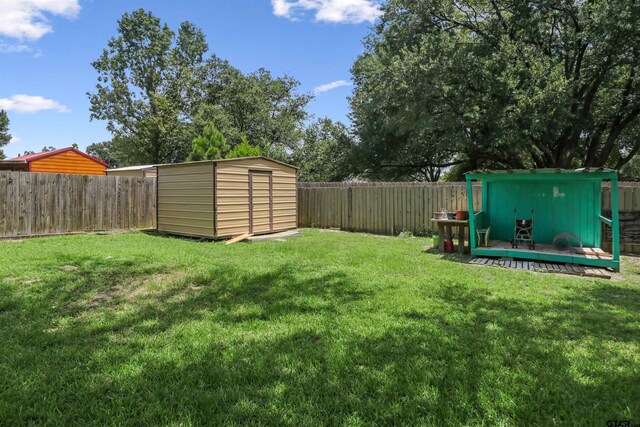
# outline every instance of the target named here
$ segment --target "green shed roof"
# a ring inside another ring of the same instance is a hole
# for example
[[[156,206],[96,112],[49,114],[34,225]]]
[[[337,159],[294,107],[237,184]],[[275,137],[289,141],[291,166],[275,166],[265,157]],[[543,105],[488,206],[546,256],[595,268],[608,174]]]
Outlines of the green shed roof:
[[[590,168],[568,169],[544,168],[539,169],[518,169],[496,170],[479,170],[468,172],[466,173],[471,174],[523,174],[542,173],[546,174],[557,173],[583,173],[606,172],[615,172],[615,170],[606,168]]]
[[[537,177],[548,179],[560,178],[561,179],[574,179],[578,178],[595,179],[610,179],[616,175],[617,171],[607,168],[590,168],[568,169],[542,168],[544,169],[528,169],[494,170],[478,170],[465,173],[467,179],[483,179],[495,177],[505,179],[534,179]]]

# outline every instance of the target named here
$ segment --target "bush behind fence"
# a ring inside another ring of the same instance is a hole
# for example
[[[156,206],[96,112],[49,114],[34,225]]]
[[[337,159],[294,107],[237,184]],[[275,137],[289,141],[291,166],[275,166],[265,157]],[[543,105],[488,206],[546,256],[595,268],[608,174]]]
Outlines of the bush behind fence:
[[[333,227],[353,231],[393,235],[407,229],[415,234],[434,233],[438,228],[431,221],[434,212],[444,209],[451,211],[468,210],[466,183],[298,183],[298,219],[300,227]],[[640,183],[619,183],[620,234],[621,250],[627,253],[640,253]],[[603,184],[602,211],[610,211],[611,207],[610,186]],[[481,187],[477,184],[473,186],[474,196],[474,210],[479,210],[481,203]],[[607,243],[603,241],[603,248],[608,248]]]
[[[151,178],[54,174],[0,171],[0,237],[8,237],[42,235],[99,230],[131,229],[155,227],[156,186],[155,179]]]

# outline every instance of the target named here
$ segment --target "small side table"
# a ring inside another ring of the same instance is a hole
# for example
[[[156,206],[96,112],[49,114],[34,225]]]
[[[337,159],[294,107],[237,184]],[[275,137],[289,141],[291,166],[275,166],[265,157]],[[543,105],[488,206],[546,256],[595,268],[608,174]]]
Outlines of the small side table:
[[[439,248],[440,252],[444,252],[444,241],[445,235],[451,239],[453,226],[458,228],[458,251],[461,255],[465,253],[465,247],[466,231],[465,229],[469,227],[469,220],[460,220],[434,219],[430,220],[438,224]],[[446,234],[444,233],[446,228]]]

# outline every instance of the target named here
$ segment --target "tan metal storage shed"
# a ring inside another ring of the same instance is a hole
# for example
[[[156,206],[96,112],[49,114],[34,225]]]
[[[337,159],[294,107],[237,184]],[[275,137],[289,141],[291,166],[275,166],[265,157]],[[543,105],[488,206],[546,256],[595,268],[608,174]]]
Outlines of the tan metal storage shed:
[[[255,157],[161,165],[157,169],[157,231],[189,236],[213,238],[226,238],[246,233],[263,234],[297,228],[297,168],[288,164],[261,156]]]

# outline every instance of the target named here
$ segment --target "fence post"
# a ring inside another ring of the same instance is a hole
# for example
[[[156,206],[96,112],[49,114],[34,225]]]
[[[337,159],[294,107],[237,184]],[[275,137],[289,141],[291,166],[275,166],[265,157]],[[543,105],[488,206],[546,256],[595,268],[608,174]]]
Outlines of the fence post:
[[[352,230],[352,222],[353,208],[353,204],[352,187],[348,187],[347,196],[348,221],[347,228],[348,230]]]

